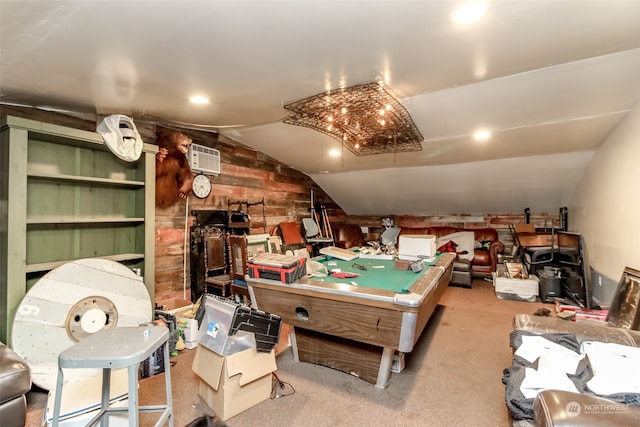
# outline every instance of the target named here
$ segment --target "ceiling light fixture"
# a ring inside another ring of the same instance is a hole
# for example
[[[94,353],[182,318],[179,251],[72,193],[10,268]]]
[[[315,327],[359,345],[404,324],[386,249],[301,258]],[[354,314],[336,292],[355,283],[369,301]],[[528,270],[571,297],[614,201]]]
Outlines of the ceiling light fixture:
[[[467,24],[475,22],[481,19],[485,14],[487,10],[487,4],[479,2],[473,3],[468,3],[460,7],[454,11],[452,19],[456,24]]]
[[[207,104],[209,103],[209,99],[203,96],[191,96],[189,99],[190,102],[194,104]]]
[[[328,135],[341,142],[343,146],[357,156],[390,153],[421,151],[423,138],[408,112],[381,84],[376,82],[321,93],[283,106],[291,113],[283,122],[289,124],[306,127]]]
[[[490,132],[485,130],[480,130],[482,131],[477,131],[474,135],[474,139],[480,141],[488,139],[490,135]]]

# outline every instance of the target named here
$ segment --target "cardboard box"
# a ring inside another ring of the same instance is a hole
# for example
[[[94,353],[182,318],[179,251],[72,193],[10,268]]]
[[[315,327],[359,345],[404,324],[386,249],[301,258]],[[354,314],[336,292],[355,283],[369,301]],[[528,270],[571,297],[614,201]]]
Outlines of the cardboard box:
[[[497,267],[498,271],[498,275],[502,277],[507,277],[513,279],[528,279],[529,277],[526,267],[521,263],[507,262],[503,264],[505,270],[503,270],[501,265]]]
[[[418,258],[425,258],[430,259],[436,256],[436,235],[399,235],[398,252],[401,259],[408,259],[413,257]]]
[[[191,301],[186,300],[178,298],[172,298],[165,300],[156,302],[156,306],[162,311],[175,315],[180,312],[183,312],[187,310],[192,308],[193,304]]]
[[[253,347],[227,356],[221,356],[202,345],[198,345],[192,367],[193,371],[200,377],[198,393],[219,418],[224,421],[270,398],[272,386],[272,378],[271,373],[277,369],[274,350],[269,353],[259,352]]]
[[[493,273],[493,282],[495,289],[496,296],[501,299],[508,299],[532,302],[536,302],[537,297],[539,293],[539,284],[537,276],[529,276],[529,278],[523,279],[514,279],[510,278],[505,266],[499,265],[496,272]]]

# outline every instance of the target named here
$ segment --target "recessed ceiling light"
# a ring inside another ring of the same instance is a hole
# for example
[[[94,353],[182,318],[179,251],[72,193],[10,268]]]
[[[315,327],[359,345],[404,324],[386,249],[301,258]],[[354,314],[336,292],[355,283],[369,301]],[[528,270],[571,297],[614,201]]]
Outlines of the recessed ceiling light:
[[[190,102],[194,104],[207,104],[209,103],[209,99],[203,96],[191,96],[189,99]]]
[[[485,130],[480,130],[482,131],[477,131],[474,135],[474,139],[480,141],[488,139],[490,136],[490,132]]]
[[[340,156],[341,153],[340,150],[336,149],[333,149],[329,151],[329,155],[333,157],[337,157]]]
[[[457,24],[466,24],[478,21],[484,16],[487,10],[487,4],[480,2],[475,2],[473,3],[468,3],[460,7],[454,11],[452,18],[453,22]]]

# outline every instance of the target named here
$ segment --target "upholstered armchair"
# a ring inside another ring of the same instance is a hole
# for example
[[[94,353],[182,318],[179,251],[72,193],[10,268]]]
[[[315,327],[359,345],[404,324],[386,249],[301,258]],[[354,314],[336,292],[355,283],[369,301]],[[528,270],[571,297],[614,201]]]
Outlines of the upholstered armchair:
[[[26,418],[26,394],[29,390],[31,386],[31,378],[30,369],[27,363],[17,354],[2,342],[0,342],[0,424],[4,427],[21,427],[25,426]]]
[[[407,234],[427,234],[434,235],[439,238],[455,233],[467,231],[474,233],[474,240],[482,247],[475,247],[473,250],[473,258],[470,262],[472,277],[488,278],[492,278],[492,273],[496,271],[496,266],[498,262],[498,255],[504,253],[505,247],[503,243],[499,240],[497,230],[493,228],[486,228],[468,229],[445,226],[433,226],[431,227],[423,227],[417,228],[401,227],[400,235]]]
[[[346,249],[353,247],[357,247],[366,246],[366,242],[361,227],[356,224],[338,224],[333,226],[333,231],[335,246]]]

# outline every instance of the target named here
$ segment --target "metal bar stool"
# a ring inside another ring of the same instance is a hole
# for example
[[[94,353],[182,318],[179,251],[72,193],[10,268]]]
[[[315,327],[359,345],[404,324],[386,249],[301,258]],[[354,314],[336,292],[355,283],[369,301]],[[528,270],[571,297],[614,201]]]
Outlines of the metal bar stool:
[[[155,425],[159,426],[168,421],[170,426],[174,427],[173,419],[169,351],[169,329],[163,326],[152,325],[135,327],[119,327],[108,329],[104,329],[86,338],[60,353],[58,359],[58,371],[53,418],[53,427],[58,427],[59,421],[64,377],[63,368],[97,368],[102,369],[102,394],[100,411],[86,426],[94,425],[97,421],[102,421],[101,425],[108,426],[109,413],[116,412],[128,412],[129,426],[134,427],[139,425],[139,412],[163,412]],[[152,355],[160,346],[164,346],[164,366],[166,394],[166,405],[139,406],[138,389],[138,377],[140,364]],[[128,407],[109,407],[111,369],[128,368]]]

